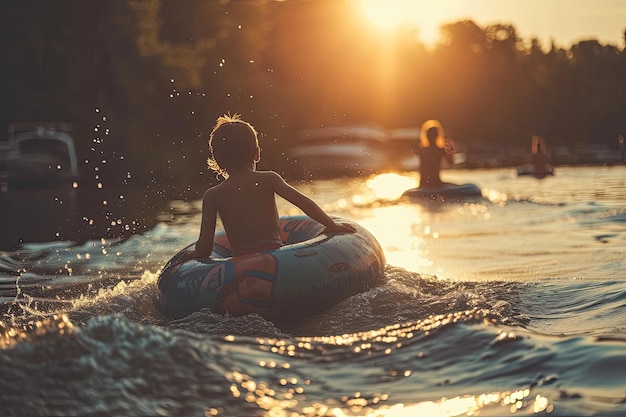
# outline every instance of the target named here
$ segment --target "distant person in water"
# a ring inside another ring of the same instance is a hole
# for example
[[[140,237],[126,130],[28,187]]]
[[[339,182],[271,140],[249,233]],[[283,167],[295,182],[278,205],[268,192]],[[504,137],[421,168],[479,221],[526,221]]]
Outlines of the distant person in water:
[[[553,169],[550,163],[550,159],[547,147],[543,138],[539,136],[533,136],[531,146],[531,162],[534,172],[534,176],[538,178],[542,178],[553,173]]]
[[[545,144],[542,140],[537,140],[535,150],[533,148],[532,161],[536,174],[544,174],[550,171],[549,163],[550,161]]]
[[[414,151],[420,160],[419,168],[420,178],[419,188],[433,188],[446,184],[441,181],[440,176],[441,164],[444,159],[449,163],[452,163],[452,156],[455,152],[454,143],[450,140],[445,138],[443,129],[440,123],[435,120],[428,120],[422,125],[420,139],[419,143],[414,147]]]
[[[325,233],[355,232],[352,226],[335,223],[315,202],[286,183],[280,175],[272,171],[256,171],[256,164],[261,159],[257,133],[253,126],[236,115],[226,115],[219,117],[210,135],[208,144],[211,154],[208,160],[209,167],[225,180],[206,191],[202,201],[202,217],[199,237],[195,245],[195,250],[187,254],[180,262],[193,258],[208,258],[212,253],[217,216],[221,219],[234,256],[238,256],[277,248],[283,245],[280,237],[279,218],[275,195],[279,195],[299,208],[308,216],[326,226]]]

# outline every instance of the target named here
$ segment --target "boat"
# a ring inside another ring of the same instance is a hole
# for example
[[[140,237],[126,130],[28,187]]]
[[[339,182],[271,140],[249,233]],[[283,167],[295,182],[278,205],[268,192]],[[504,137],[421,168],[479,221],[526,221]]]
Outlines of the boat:
[[[326,310],[345,299],[380,284],[384,278],[385,258],[382,248],[373,235],[357,223],[341,218],[334,218],[336,222],[350,224],[356,228],[356,233],[325,234],[323,225],[303,215],[280,217],[281,237],[284,243],[283,247],[259,253],[232,257],[225,231],[216,232],[211,258],[188,260],[180,263],[181,256],[194,249],[195,243],[185,247],[166,264],[158,279],[158,306],[168,318],[181,318],[205,308],[215,313],[236,316],[254,313],[271,320],[286,321],[308,317]]]
[[[476,185],[472,183],[460,184],[443,183],[437,186],[427,187],[417,187],[407,190],[403,193],[402,197],[406,197],[412,200],[440,202],[450,201],[448,202],[471,200],[482,198],[482,193],[480,188]]]
[[[29,187],[46,186],[63,181],[72,182],[79,178],[77,157],[72,134],[74,129],[71,123],[59,122],[17,122],[9,124],[9,132],[8,141],[0,142],[0,181],[4,190],[14,187]]]
[[[365,175],[379,172],[388,166],[390,161],[387,137],[384,129],[374,126],[341,126],[337,127],[326,127],[302,130],[297,133],[295,143],[288,151],[288,157],[296,163],[297,170],[295,174],[305,178],[330,178],[342,176]]]

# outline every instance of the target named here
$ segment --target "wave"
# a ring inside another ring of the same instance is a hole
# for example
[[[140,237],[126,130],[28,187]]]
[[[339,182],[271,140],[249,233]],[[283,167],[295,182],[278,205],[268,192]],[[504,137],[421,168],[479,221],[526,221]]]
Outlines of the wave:
[[[230,322],[222,323],[220,319],[202,320],[192,317],[173,322],[161,315],[156,306],[157,293],[155,284],[158,272],[145,271],[140,275],[133,273],[127,276],[105,275],[96,280],[84,280],[79,276],[55,277],[56,283],[46,290],[50,277],[16,277],[20,293],[2,297],[5,321],[18,326],[56,314],[67,314],[73,322],[84,323],[94,316],[121,313],[141,323],[171,326],[201,326],[203,333],[220,329],[236,334],[259,336],[289,334],[303,336],[351,333],[414,320],[421,320],[434,315],[451,314],[461,311],[477,309],[489,311],[501,324],[519,327],[547,335],[587,335],[619,338],[626,334],[626,282],[619,280],[547,279],[532,281],[489,280],[475,281],[441,279],[388,265],[385,272],[387,280],[381,285],[354,296],[313,317],[295,322],[287,320],[279,321],[263,334],[253,332],[264,327],[257,323],[254,329],[241,328],[235,323],[239,318],[229,317]]]
[[[10,415],[195,415],[256,416],[269,415],[390,416],[428,410],[427,415],[458,415],[479,412],[483,415],[499,415],[510,412],[526,415],[546,411],[561,415],[593,415],[599,410],[616,414],[626,411],[623,393],[623,376],[626,371],[626,351],[623,343],[603,342],[584,337],[547,337],[502,324],[499,316],[480,308],[429,317],[421,320],[394,323],[357,332],[306,337],[275,334],[271,337],[225,334],[215,328],[205,333],[211,322],[227,321],[245,333],[264,321],[254,314],[245,318],[212,317],[210,312],[201,312],[183,322],[177,321],[161,326],[136,323],[119,314],[91,317],[83,326],[75,326],[65,315],[40,321],[24,330],[1,328],[0,364],[5,371],[0,381],[4,412]],[[260,333],[274,332],[268,325]]]

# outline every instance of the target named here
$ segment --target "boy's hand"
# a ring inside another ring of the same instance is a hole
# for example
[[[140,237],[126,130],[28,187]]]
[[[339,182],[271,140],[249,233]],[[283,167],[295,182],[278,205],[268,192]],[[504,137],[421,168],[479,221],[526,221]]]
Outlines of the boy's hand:
[[[356,230],[354,226],[347,224],[340,224],[336,223],[332,226],[326,227],[324,231],[325,234],[344,233],[354,233]]]

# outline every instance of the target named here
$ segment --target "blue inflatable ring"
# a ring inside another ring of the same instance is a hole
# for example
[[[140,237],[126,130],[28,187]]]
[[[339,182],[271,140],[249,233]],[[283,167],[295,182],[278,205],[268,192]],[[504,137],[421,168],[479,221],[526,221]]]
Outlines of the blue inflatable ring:
[[[473,199],[482,198],[482,194],[480,188],[474,184],[470,183],[457,185],[457,184],[444,183],[434,187],[418,187],[407,190],[403,193],[403,197],[407,197],[412,200],[429,201],[436,202],[472,200]]]
[[[307,317],[326,310],[342,300],[382,283],[384,276],[385,258],[382,248],[373,235],[360,225],[345,219],[335,218],[336,221],[353,225],[356,229],[356,233],[324,234],[324,226],[306,216],[287,216],[280,218],[281,236],[285,246],[265,252],[235,257],[231,257],[228,239],[223,231],[216,233],[212,257],[205,259],[192,259],[181,263],[177,261],[185,253],[191,250],[195,244],[189,245],[174,256],[165,266],[157,281],[159,304],[164,314],[171,318],[181,318],[206,307],[216,313],[238,316],[255,313],[268,319],[290,320]]]

